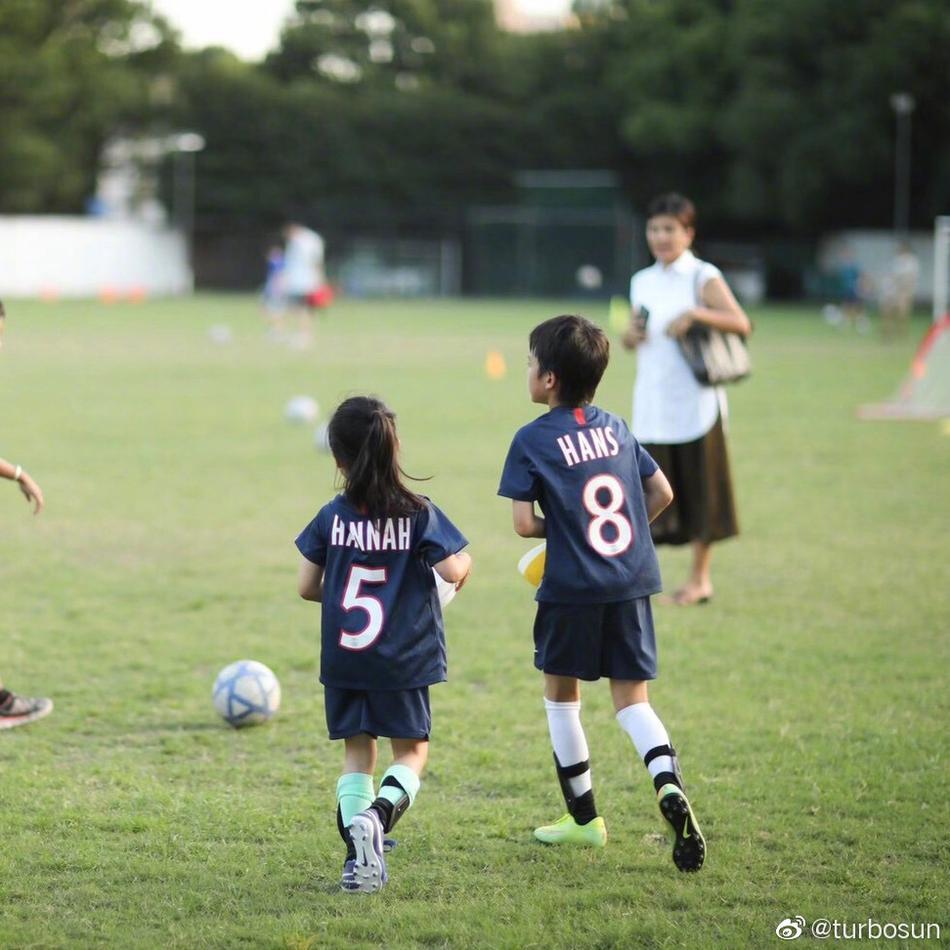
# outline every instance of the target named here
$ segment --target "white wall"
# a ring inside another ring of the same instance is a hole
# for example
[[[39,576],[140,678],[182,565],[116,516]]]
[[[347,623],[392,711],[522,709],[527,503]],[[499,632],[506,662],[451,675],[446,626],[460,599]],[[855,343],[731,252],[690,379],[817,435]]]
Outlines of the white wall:
[[[139,222],[63,216],[0,216],[0,297],[32,297],[37,296],[92,297],[103,293],[124,294],[175,295],[193,291],[193,275],[188,263],[186,242],[180,232]]]

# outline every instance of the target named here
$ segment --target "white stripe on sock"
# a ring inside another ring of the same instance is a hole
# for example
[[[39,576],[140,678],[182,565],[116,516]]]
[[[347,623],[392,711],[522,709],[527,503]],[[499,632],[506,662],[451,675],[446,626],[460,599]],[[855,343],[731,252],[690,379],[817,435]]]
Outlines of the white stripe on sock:
[[[662,722],[656,714],[649,702],[634,704],[624,708],[615,715],[621,727],[631,738],[642,760],[645,755],[653,748],[670,744],[668,734]],[[653,759],[647,767],[652,778],[662,772],[674,772],[673,761],[669,755],[662,755]]]
[[[545,698],[544,702],[547,715],[550,736],[555,755],[563,768],[585,761],[589,758],[589,751],[586,739],[580,720],[581,702],[555,702]],[[591,772],[589,768],[584,774],[568,779],[572,791],[576,797],[592,789]]]

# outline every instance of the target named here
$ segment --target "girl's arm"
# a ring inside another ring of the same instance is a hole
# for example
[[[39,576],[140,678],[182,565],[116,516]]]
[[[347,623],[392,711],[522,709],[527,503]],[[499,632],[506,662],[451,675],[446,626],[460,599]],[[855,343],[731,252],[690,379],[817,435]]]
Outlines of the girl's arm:
[[[521,537],[530,538],[544,538],[546,534],[545,519],[535,513],[534,502],[513,500],[513,524],[515,532]]]
[[[305,558],[301,558],[298,574],[298,593],[305,600],[317,602],[322,602],[324,567],[313,563]]]
[[[44,508],[44,499],[42,491],[39,486],[23,468],[0,458],[0,477],[15,481],[26,499],[34,505],[34,514],[38,514]]]
[[[673,500],[674,494],[668,480],[659,467],[654,474],[643,480],[644,495],[648,519],[651,524]]]
[[[452,555],[433,565],[435,571],[445,582],[455,584],[457,591],[462,588],[470,575],[472,567],[472,557],[465,551]]]
[[[669,324],[666,332],[671,336],[676,337],[684,335],[693,322],[702,322],[725,332],[733,332],[746,336],[751,333],[752,323],[734,296],[723,278],[717,276],[709,279],[703,286],[700,294],[701,304],[686,311]]]

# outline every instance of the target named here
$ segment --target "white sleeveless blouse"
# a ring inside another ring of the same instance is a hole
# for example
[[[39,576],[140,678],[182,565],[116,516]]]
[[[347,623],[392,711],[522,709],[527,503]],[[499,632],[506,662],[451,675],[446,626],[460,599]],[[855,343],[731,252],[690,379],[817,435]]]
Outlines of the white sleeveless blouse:
[[[713,265],[700,260],[688,249],[670,265],[664,266],[659,262],[636,273],[631,279],[630,300],[634,308],[646,308],[649,312],[645,339],[637,349],[637,371],[633,395],[632,432],[640,443],[677,444],[697,440],[711,429],[720,413],[726,415],[725,395],[720,387],[703,386],[697,382],[683,356],[675,339],[666,335],[667,326],[685,311],[697,305],[697,292],[711,278],[721,276],[721,271]]]

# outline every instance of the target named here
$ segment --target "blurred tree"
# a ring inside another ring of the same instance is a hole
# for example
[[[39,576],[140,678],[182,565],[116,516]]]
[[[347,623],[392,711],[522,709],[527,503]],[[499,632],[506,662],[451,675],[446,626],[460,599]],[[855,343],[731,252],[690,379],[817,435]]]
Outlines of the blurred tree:
[[[4,0],[0,5],[0,182],[0,212],[79,212],[93,191],[103,142],[121,128],[141,128],[149,112],[151,81],[172,66],[176,49],[174,34],[162,19],[151,14],[145,3],[128,0]]]
[[[467,205],[510,188],[511,170],[517,163],[516,143],[507,138],[514,123],[511,112],[485,98],[430,84],[407,92],[391,86],[368,88],[307,77],[286,83],[218,49],[187,56],[179,77],[179,124],[200,129],[208,142],[200,164],[199,214],[257,219],[272,224],[289,215],[316,210],[371,224],[386,221],[408,209],[450,219]]]
[[[917,223],[928,224],[939,208],[938,195],[926,184],[934,180],[942,147],[945,159],[950,128],[950,94],[945,63],[950,52],[950,18],[945,2],[880,0],[783,0],[766,5],[743,0],[731,40],[740,69],[734,95],[722,111],[722,129],[731,147],[731,172],[726,183],[729,206],[736,216],[764,219],[773,208],[782,222],[797,230],[833,227],[844,221],[852,225],[888,225],[893,212],[894,118],[889,99],[895,91],[910,91],[919,103],[914,125]]]
[[[582,9],[583,28],[599,47],[604,71],[603,90],[616,104],[619,135],[626,154],[621,162],[632,194],[641,203],[657,191],[677,188],[696,198],[706,220],[717,228],[779,230],[807,233],[843,225],[888,226],[892,216],[894,122],[888,98],[897,90],[910,92],[918,102],[914,118],[914,220],[925,227],[950,199],[949,173],[950,113],[946,65],[950,50],[950,23],[945,0],[694,0],[611,0]]]
[[[518,168],[619,169],[623,166],[624,155],[619,129],[618,101],[604,87],[603,49],[599,37],[593,31],[568,30],[509,38],[512,67],[506,93],[521,131]]]
[[[492,0],[297,0],[296,14],[284,29],[279,50],[268,57],[265,68],[286,81],[303,77],[320,78],[332,82],[395,87],[409,91],[426,84],[441,84],[465,93],[503,93],[509,80],[511,63],[504,61],[503,48],[506,37],[496,26]]]
[[[392,0],[371,4],[357,0],[301,0],[282,34],[280,46],[258,69],[218,50],[187,57],[179,78],[179,124],[201,129],[209,145],[201,158],[199,212],[277,218],[306,209],[373,225],[392,221],[410,209],[434,222],[456,223],[467,204],[507,197],[512,193],[512,174],[538,129],[522,112],[510,91],[526,71],[519,61],[520,43],[497,29],[491,0]]]
[[[414,208],[442,218],[458,217],[468,203],[510,199],[514,171],[526,168],[609,167],[621,172],[633,201],[641,205],[657,191],[678,187],[696,198],[707,226],[721,232],[782,231],[804,235],[844,224],[889,225],[893,190],[894,120],[888,100],[896,90],[914,95],[912,221],[920,227],[950,203],[950,109],[945,62],[950,56],[950,21],[941,0],[575,0],[578,27],[553,34],[514,36],[496,28],[491,0],[299,0],[275,51],[256,67],[220,49],[181,55],[173,30],[141,0],[1,0],[0,10],[0,211],[78,211],[92,192],[102,145],[109,136],[148,128],[195,127],[209,140],[200,162],[199,212],[274,218],[294,208],[330,208],[379,219]]]

